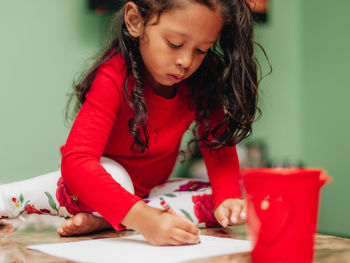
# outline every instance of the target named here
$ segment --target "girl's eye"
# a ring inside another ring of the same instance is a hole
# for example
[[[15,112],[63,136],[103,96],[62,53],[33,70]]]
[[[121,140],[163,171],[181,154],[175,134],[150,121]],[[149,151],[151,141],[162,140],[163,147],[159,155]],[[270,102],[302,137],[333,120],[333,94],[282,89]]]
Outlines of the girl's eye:
[[[169,46],[173,48],[179,48],[183,46],[181,45],[177,45],[169,41],[168,42]]]
[[[196,51],[200,54],[205,54],[208,52],[197,48]]]

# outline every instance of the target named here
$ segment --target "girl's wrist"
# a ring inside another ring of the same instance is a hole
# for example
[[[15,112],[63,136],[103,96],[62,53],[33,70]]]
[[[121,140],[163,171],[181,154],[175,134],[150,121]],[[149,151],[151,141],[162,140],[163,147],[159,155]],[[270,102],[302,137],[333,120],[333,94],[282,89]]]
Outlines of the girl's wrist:
[[[143,221],[144,214],[148,207],[147,204],[141,200],[137,202],[130,208],[130,209],[121,222],[121,223],[127,227],[137,231],[139,232],[138,230]]]

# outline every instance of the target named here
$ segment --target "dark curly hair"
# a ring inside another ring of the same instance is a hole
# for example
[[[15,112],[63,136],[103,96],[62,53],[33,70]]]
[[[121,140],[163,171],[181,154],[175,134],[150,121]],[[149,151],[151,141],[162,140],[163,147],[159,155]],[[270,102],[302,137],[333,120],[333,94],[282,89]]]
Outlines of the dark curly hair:
[[[189,145],[200,142],[209,148],[218,148],[235,145],[251,134],[253,122],[256,118],[256,113],[260,111],[258,107],[258,85],[257,62],[254,50],[253,29],[253,21],[251,11],[245,0],[188,0],[202,4],[211,9],[219,7],[221,11],[224,24],[219,38],[213,47],[208,52],[202,63],[195,73],[188,78],[191,88],[192,100],[197,112],[197,125],[192,128],[192,132],[196,135]],[[147,108],[143,96],[144,89],[143,80],[144,65],[139,50],[139,39],[131,36],[128,31],[124,19],[124,8],[113,16],[111,24],[111,39],[97,57],[96,61],[90,68],[77,82],[74,86],[74,90],[68,102],[67,113],[71,100],[76,98],[74,116],[78,111],[85,100],[86,94],[89,90],[99,67],[120,51],[124,57],[127,67],[127,78],[124,84],[124,95],[135,112],[133,118],[129,120],[129,131],[135,140],[131,149],[143,153],[148,146],[148,133],[146,128],[147,116]],[[177,7],[179,0],[134,0],[145,26],[153,14],[159,17],[162,13]],[[223,108],[225,115],[221,122],[212,128],[210,118],[211,110]],[[135,86],[130,93],[127,88],[128,79],[131,74],[136,80]],[[200,137],[197,132],[199,124],[203,126]],[[119,25],[119,29],[115,30],[115,25]]]

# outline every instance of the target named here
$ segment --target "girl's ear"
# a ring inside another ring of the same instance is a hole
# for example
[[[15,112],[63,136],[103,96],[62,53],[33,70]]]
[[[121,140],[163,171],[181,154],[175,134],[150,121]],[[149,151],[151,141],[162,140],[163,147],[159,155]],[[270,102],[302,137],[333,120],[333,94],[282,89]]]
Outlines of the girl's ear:
[[[135,38],[140,37],[142,33],[143,27],[143,20],[141,16],[135,3],[131,2],[127,2],[125,6],[125,9],[124,18],[126,26],[131,36]]]

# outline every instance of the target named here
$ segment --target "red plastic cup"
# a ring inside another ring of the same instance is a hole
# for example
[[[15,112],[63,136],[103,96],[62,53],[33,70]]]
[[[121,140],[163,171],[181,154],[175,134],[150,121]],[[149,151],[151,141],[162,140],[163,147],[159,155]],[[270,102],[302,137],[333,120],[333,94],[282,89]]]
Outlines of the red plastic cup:
[[[275,262],[312,262],[313,258],[314,236],[316,231],[320,189],[325,183],[330,181],[324,170],[320,169],[288,168],[263,168],[259,169],[248,169],[242,170],[243,180],[247,205],[247,220],[248,234],[252,242],[253,248],[251,255],[253,262],[266,262],[270,263]]]

